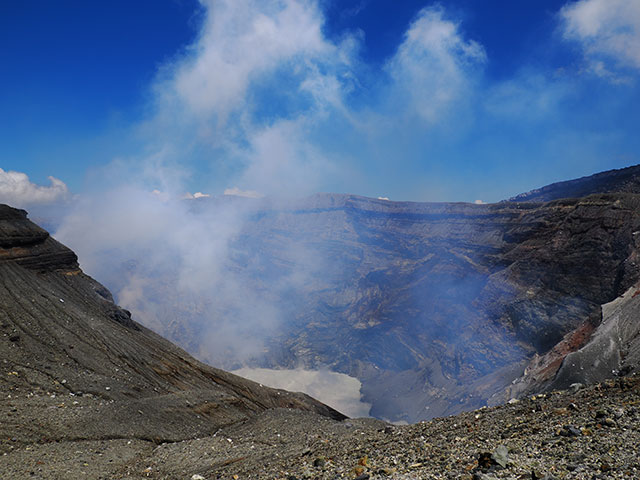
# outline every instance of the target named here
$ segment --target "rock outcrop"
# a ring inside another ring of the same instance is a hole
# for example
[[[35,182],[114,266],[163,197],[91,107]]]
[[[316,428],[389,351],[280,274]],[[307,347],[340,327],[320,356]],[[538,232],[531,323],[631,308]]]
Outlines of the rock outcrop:
[[[582,327],[568,333],[565,338],[544,355],[534,357],[529,363],[523,375],[512,383],[506,391],[507,395],[499,395],[492,400],[499,404],[508,398],[512,398],[538,392],[569,388],[573,385],[593,384],[618,376],[623,376],[638,370],[640,366],[640,285],[635,285],[621,296],[602,306],[602,321],[597,327],[589,324],[588,328]]]

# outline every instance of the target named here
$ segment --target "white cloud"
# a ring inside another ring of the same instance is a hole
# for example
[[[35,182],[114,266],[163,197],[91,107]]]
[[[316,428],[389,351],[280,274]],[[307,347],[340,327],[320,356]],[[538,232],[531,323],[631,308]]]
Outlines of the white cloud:
[[[593,71],[602,76],[609,77],[613,76],[611,70],[619,67],[627,68],[640,69],[640,1],[634,0],[580,0],[574,3],[567,4],[559,13],[563,22],[563,33],[565,38],[579,42],[583,49]]]
[[[70,195],[68,188],[64,182],[54,177],[49,176],[50,186],[43,186],[32,183],[29,178],[25,173],[13,171],[6,171],[0,168],[0,202],[9,204],[9,205],[22,208],[37,205],[42,205],[54,203],[67,200]]]
[[[248,198],[262,198],[264,195],[257,191],[251,190],[242,190],[236,186],[232,188],[228,188],[224,190],[224,195],[231,196],[236,196]]]
[[[306,0],[201,0],[207,11],[205,23],[198,41],[192,48],[190,57],[179,62],[171,77],[170,91],[189,112],[201,116],[213,116],[224,122],[228,115],[240,108],[252,108],[247,103],[247,93],[253,83],[263,75],[272,74],[281,66],[294,71],[304,72],[312,68],[316,61],[334,62],[339,53],[337,47],[325,40],[322,33],[323,17],[315,2]],[[306,86],[316,93],[316,86],[323,91],[327,88],[324,82],[306,81]]]
[[[355,81],[350,65],[359,45],[358,38],[347,36],[336,43],[323,35],[324,17],[317,0],[200,0],[206,13],[200,36],[184,55],[163,68],[155,86],[157,114],[145,125],[154,148],[171,152],[177,164],[195,150],[195,156],[205,151],[211,167],[221,181],[236,182],[248,190],[270,193],[281,191],[278,184],[294,185],[296,193],[309,194],[332,169],[331,162],[304,145],[311,144],[308,137],[309,126],[335,112],[345,112],[343,97]],[[202,185],[210,190],[221,186]]]
[[[187,53],[166,67],[156,86],[157,116],[149,122],[151,142],[165,142],[155,147],[173,153],[179,163],[193,152],[206,158],[219,181],[240,185],[246,190],[267,194],[306,195],[352,179],[352,161],[362,155],[362,150],[340,151],[340,143],[358,144],[354,139],[364,135],[361,145],[371,139],[382,142],[380,132],[396,132],[417,117],[433,125],[459,115],[474,94],[474,79],[487,57],[481,45],[464,37],[458,24],[448,19],[442,8],[424,8],[409,27],[402,43],[386,64],[384,80],[373,86],[359,83],[360,63],[358,52],[361,41],[359,34],[348,35],[336,42],[324,36],[324,16],[318,0],[200,0],[206,12],[200,36]],[[356,90],[368,100],[355,109],[349,102],[349,94]],[[222,185],[205,185],[199,187],[217,191]],[[335,138],[335,145],[326,139]]]
[[[212,195],[200,192],[197,192],[193,194],[192,194],[188,192],[182,197],[185,199],[193,199],[206,198],[210,198],[211,196]]]
[[[464,39],[457,24],[444,18],[444,11],[440,8],[425,8],[419,14],[406,33],[404,40],[387,66],[395,84],[394,88],[404,96],[403,108],[411,107],[425,120],[432,122],[438,121],[443,111],[467,91],[472,72],[486,61],[486,55],[482,46],[472,40],[468,41]]]

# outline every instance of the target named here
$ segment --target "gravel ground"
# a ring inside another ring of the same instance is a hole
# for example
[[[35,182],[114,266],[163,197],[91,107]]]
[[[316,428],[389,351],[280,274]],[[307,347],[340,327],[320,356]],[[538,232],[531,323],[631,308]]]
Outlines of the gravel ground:
[[[364,480],[368,478],[414,479],[581,479],[640,478],[640,378],[633,376],[569,391],[554,392],[529,398],[500,407],[488,408],[407,426],[396,426],[374,419],[355,419],[339,422],[311,413],[288,409],[269,410],[247,421],[221,429],[211,436],[177,442],[157,443],[133,438],[26,443],[3,441],[0,465],[0,478],[84,478],[125,479],[142,478],[198,480],[205,479],[331,479],[344,478]]]

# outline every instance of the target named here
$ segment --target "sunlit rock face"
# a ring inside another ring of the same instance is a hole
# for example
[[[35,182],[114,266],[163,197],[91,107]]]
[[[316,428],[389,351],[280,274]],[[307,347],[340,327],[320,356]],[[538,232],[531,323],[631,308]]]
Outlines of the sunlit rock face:
[[[241,367],[326,369],[356,377],[362,382],[362,400],[372,404],[371,415],[396,421],[414,421],[458,412],[509,398],[505,388],[521,376],[533,355],[544,355],[573,330],[581,329],[568,350],[579,349],[601,320],[601,305],[616,298],[638,280],[638,232],[640,228],[640,198],[630,186],[615,194],[614,181],[606,176],[598,180],[611,193],[598,194],[598,182],[591,181],[579,191],[589,196],[561,200],[569,191],[561,185],[545,191],[547,203],[513,201],[487,205],[459,203],[438,204],[397,202],[346,195],[318,195],[302,201],[273,203],[263,200],[253,202],[242,226],[230,241],[223,269],[241,288],[175,299],[169,268],[158,279],[148,278],[145,292],[157,305],[154,328],[215,365],[231,368]],[[115,275],[109,286],[121,292],[128,274],[147,275],[138,264],[129,262],[122,276]],[[242,334],[227,342],[218,326],[221,318],[236,324]],[[222,207],[218,198],[200,200],[195,208],[205,213]],[[254,323],[259,318],[274,318],[270,322]],[[632,184],[626,174],[624,185]],[[258,348],[243,350],[248,344]]]

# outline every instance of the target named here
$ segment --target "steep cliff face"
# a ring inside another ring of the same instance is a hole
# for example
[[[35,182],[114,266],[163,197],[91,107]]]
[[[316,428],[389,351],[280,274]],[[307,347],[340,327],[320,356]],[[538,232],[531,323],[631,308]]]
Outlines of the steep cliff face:
[[[304,395],[270,389],[202,364],[184,352],[132,320],[130,314],[113,303],[110,292],[80,271],[75,254],[28,220],[25,212],[0,204],[0,386],[4,398],[0,405],[0,451],[14,442],[44,442],[87,439],[140,438],[162,441],[179,440],[213,432],[219,428],[248,418],[269,408],[290,407],[316,412],[334,418],[343,418],[340,414]]]
[[[492,205],[447,204],[401,204],[344,196],[318,197],[303,208],[266,215],[247,228],[247,238],[278,238],[271,245],[263,243],[259,259],[274,258],[279,265],[287,265],[286,253],[296,245],[304,245],[326,261],[324,280],[311,288],[303,288],[287,301],[296,320],[288,331],[274,340],[265,358],[269,366],[326,366],[361,378],[365,400],[373,403],[372,415],[414,421],[480,406],[493,394],[500,391],[521,373],[525,361],[535,354],[544,354],[567,334],[580,326],[588,332],[600,324],[600,304],[613,300],[638,279],[636,238],[640,225],[640,198],[627,193],[558,201],[545,204],[507,203]],[[275,229],[288,231],[288,238],[276,237]],[[572,347],[579,348],[588,337],[588,333]]]
[[[601,321],[601,304],[614,300],[638,280],[638,236],[640,229],[640,197],[632,193],[610,193],[543,203],[510,201],[489,205],[392,202],[347,195],[318,195],[292,205],[256,203],[242,230],[231,242],[227,267],[250,292],[263,292],[278,309],[282,324],[265,333],[265,348],[248,362],[251,366],[273,368],[326,368],[360,378],[364,400],[372,404],[371,415],[396,420],[415,421],[479,407],[492,398],[508,399],[504,389],[521,376],[533,356],[543,356],[569,333],[577,331],[548,369],[548,377],[553,377],[566,354],[581,347]],[[207,348],[207,342],[216,331],[215,315],[244,323],[243,307],[218,306],[218,296],[194,297],[188,302],[165,302],[156,329],[212,363],[230,368],[238,365],[233,352]],[[167,297],[172,282],[163,276],[152,291],[157,302]],[[216,199],[198,204],[205,211],[217,208]],[[242,301],[251,304],[254,297]]]

